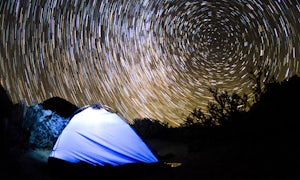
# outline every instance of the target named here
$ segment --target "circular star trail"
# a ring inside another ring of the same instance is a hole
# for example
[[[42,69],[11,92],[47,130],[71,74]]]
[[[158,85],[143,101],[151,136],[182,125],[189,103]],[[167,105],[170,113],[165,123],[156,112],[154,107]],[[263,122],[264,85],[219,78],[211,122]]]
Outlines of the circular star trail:
[[[115,1],[101,0],[38,0],[18,1],[0,1],[0,82],[8,91],[14,102],[24,102],[29,105],[41,102],[53,96],[59,96],[79,106],[97,103],[106,104],[117,110],[128,120],[147,117],[175,124],[182,122],[193,108],[205,108],[208,101],[212,99],[208,91],[210,87],[223,89],[230,92],[249,93],[254,84],[250,79],[250,70],[256,74],[262,70],[266,76],[273,76],[279,81],[299,74],[300,26],[300,2],[296,0],[239,0],[235,1],[223,0],[202,1],[164,0],[119,0]]]

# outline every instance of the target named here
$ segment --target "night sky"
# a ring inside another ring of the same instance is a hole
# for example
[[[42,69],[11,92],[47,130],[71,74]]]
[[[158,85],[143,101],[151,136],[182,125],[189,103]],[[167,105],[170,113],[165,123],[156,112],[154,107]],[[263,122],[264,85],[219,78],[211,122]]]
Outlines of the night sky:
[[[205,108],[208,101],[212,99],[208,91],[210,87],[223,89],[230,92],[249,93],[254,84],[250,79],[250,70],[256,73],[265,72],[264,77],[274,77],[278,82],[300,73],[300,0],[211,0],[207,1],[167,0],[85,0],[1,0],[0,5],[0,83],[9,93],[14,103],[23,102],[30,106],[55,96],[61,97],[80,107],[89,104],[99,103],[106,104],[117,110],[128,120],[147,117],[160,120],[174,124],[179,123],[196,107]]]

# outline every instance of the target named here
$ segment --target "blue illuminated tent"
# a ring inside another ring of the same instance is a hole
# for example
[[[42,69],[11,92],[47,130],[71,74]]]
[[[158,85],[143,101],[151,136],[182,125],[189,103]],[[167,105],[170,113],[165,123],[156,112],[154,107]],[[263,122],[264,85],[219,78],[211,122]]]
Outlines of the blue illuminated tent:
[[[110,111],[102,105],[85,106],[78,110],[74,115],[70,117],[70,122],[64,129],[58,138],[49,157],[65,161],[71,163],[78,163],[82,162],[90,164],[94,166],[116,166],[135,163],[155,163],[159,161],[146,144],[136,133],[126,121],[118,114]]]

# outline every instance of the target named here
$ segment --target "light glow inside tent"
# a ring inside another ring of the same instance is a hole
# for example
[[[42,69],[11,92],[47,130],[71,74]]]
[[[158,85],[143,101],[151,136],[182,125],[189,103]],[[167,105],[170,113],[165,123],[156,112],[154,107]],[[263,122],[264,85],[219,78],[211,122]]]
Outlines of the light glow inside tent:
[[[97,166],[107,166],[105,165],[115,166],[133,163],[154,163],[159,162],[157,158],[145,143],[136,133],[124,119],[117,114],[108,111],[103,108],[96,108],[91,106],[91,107],[86,108],[73,116],[68,124],[59,137],[55,144],[50,156],[59,159],[74,163],[85,162]]]

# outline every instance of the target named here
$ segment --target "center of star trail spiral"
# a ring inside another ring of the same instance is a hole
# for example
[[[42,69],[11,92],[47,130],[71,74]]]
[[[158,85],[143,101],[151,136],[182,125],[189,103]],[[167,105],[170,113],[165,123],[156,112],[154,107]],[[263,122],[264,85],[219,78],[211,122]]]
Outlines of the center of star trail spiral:
[[[54,96],[59,96],[79,106],[97,103],[106,104],[117,110],[128,120],[147,117],[175,124],[182,122],[194,108],[205,108],[211,97],[207,88],[216,87],[230,92],[249,93],[254,84],[249,77],[250,70],[257,73],[263,69],[268,76],[273,76],[279,81],[299,74],[300,25],[300,2],[292,0],[240,0],[236,1],[222,0],[213,1],[137,0],[100,1],[96,0],[84,1],[58,0],[31,0],[27,1],[0,1],[0,8],[0,82],[9,92],[14,102],[22,101],[30,105],[40,102]]]

